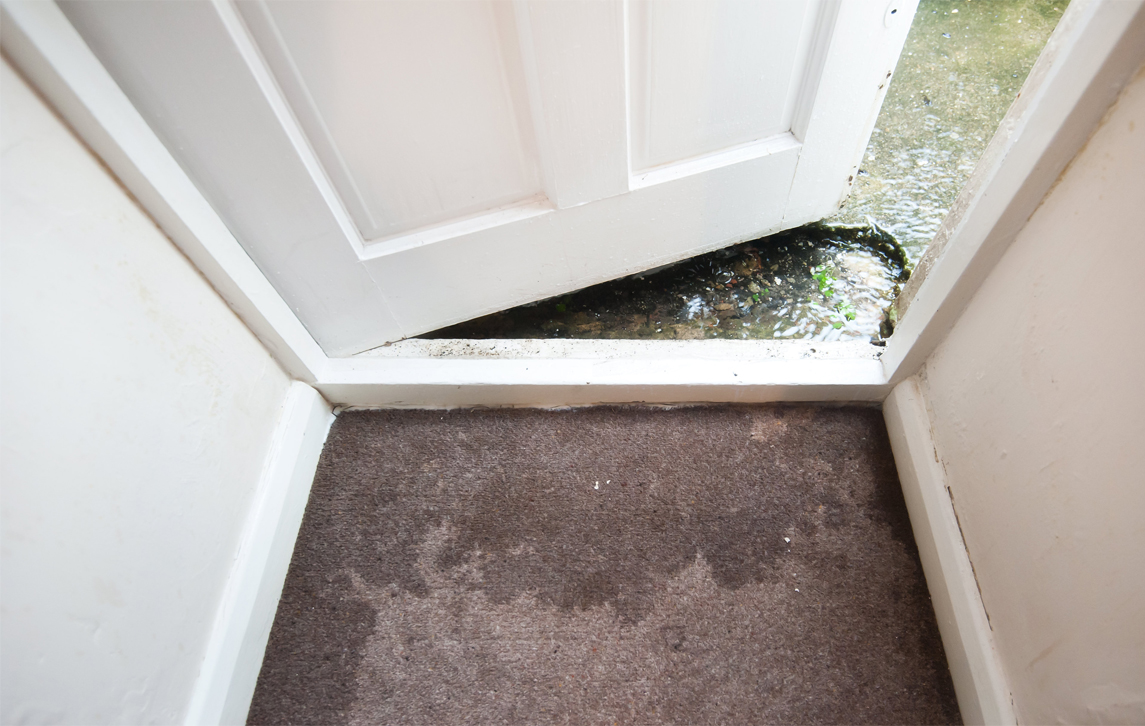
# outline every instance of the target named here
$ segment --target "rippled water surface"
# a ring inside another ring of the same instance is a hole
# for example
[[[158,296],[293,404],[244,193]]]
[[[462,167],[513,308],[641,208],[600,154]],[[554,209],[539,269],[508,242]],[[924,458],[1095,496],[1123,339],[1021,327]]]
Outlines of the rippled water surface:
[[[1067,5],[1067,0],[923,0],[920,4],[847,205],[830,221],[859,223],[873,217],[902,243],[912,264],[921,257],[1015,97]]]
[[[526,338],[759,339],[869,340],[878,337],[885,312],[905,278],[905,256],[889,235],[873,228],[833,228],[810,226],[700,256],[660,271],[601,284],[567,295],[480,318],[423,337],[450,338]]]
[[[890,333],[884,319],[910,269],[922,255],[1016,95],[1067,4],[1067,0],[922,0],[848,202],[826,225],[815,225],[700,256],[658,272],[604,283],[564,296],[487,316],[423,336],[438,338],[619,338],[684,339],[688,338],[858,340],[876,339]]]

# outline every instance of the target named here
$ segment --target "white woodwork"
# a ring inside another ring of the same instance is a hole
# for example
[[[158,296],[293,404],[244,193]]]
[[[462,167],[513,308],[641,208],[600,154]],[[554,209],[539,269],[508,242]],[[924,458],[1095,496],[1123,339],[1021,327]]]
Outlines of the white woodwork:
[[[629,4],[631,143],[632,169],[637,172],[753,142],[790,131],[814,32],[819,3],[793,0],[754,2],[738,0],[633,0]]]
[[[171,154],[54,3],[46,2],[3,2],[1,29],[4,52],[17,63],[23,73],[46,95],[91,148],[95,150],[152,216],[292,376],[303,381],[315,381],[327,357],[265,274],[256,265],[203,194]]]
[[[394,0],[386,2],[245,2],[238,5],[261,51],[365,240],[377,240],[534,198],[541,193],[532,122],[511,4],[494,0],[442,0],[435,2]]]
[[[793,180],[784,221],[785,228],[813,219],[820,219],[835,213],[844,201],[855,178],[917,5],[913,0],[894,0],[886,5],[836,0],[826,4],[818,22],[819,31],[811,57],[803,91],[807,97],[796,109],[793,132],[803,145],[798,170]],[[894,44],[887,41],[888,36],[898,39]]]
[[[628,163],[624,4],[619,0],[602,0],[594,2],[543,2],[514,0],[534,120],[538,133],[547,199],[560,210],[628,192]]]
[[[666,404],[692,401],[753,403],[783,401],[881,401],[888,391],[875,347],[868,344],[756,341],[427,341],[413,340],[348,358],[332,360],[318,389],[332,402],[366,407],[549,406],[583,405],[605,403],[647,403]]]
[[[243,525],[240,545],[212,625],[211,634],[183,721],[186,726],[245,723],[319,459],[334,417],[330,405],[311,386],[295,381],[287,392],[254,499]]]
[[[406,249],[399,254],[384,254],[362,261],[382,290],[386,290],[392,311],[410,330],[421,332],[544,297],[571,291],[602,281],[602,270],[609,270],[608,278],[631,274],[779,229],[789,181],[798,161],[798,147],[784,147],[768,155],[609,198]]]
[[[992,631],[946,482],[944,467],[937,459],[934,437],[925,399],[915,377],[897,384],[884,403],[884,417],[914,535],[963,720],[967,724],[1015,724],[1016,720],[1010,691],[995,644]]]
[[[886,24],[883,2],[709,3],[693,0],[651,5],[615,0],[597,2],[273,3],[215,1],[211,4],[64,4],[66,14],[328,355],[342,355],[687,257],[823,217],[845,196],[854,153],[864,145],[913,12],[913,2],[903,3],[901,22]]]

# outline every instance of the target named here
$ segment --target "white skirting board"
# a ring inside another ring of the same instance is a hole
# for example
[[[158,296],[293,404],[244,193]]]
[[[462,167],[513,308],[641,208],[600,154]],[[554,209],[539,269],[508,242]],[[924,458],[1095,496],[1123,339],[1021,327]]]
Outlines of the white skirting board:
[[[910,519],[964,723],[968,724],[1016,724],[1016,719],[1011,696],[994,643],[991,629],[946,483],[945,471],[938,457],[924,395],[916,376],[897,384],[884,403],[884,415]]]
[[[245,723],[264,654],[321,451],[334,418],[329,404],[310,386],[297,381],[289,388],[253,503],[244,525],[240,546],[213,624],[206,652],[184,721],[187,726]]]

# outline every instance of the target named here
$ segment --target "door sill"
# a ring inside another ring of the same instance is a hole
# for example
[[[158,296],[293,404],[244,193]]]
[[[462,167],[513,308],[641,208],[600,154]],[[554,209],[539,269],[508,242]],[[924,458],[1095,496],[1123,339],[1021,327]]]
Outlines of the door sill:
[[[796,402],[879,402],[889,392],[878,346],[860,342],[694,340],[690,341],[592,340],[433,340],[411,339],[349,357],[331,358],[315,386],[332,402],[343,407],[390,407],[445,408],[465,406],[531,406],[554,407],[608,403],[655,404]]]

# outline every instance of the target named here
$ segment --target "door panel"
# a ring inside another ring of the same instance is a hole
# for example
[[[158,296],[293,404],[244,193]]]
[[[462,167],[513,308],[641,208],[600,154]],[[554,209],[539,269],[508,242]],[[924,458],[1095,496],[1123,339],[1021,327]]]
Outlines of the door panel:
[[[345,355],[528,301],[537,300],[820,218],[834,211],[847,193],[913,15],[914,4],[859,1],[752,2],[689,0],[382,2],[216,2],[208,3],[63,3],[66,14],[328,354]]]
[[[634,0],[629,5],[629,20],[632,128],[632,169],[640,171],[788,132],[803,83],[803,74],[818,15],[819,3],[794,0],[749,3],[742,0]]]
[[[366,243],[543,195],[512,6],[496,1],[444,0],[395,0],[384,2],[297,2],[243,3],[239,7],[256,42]]]

